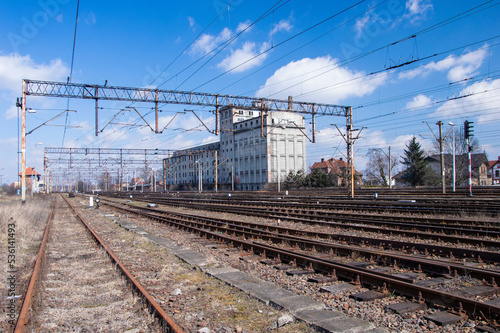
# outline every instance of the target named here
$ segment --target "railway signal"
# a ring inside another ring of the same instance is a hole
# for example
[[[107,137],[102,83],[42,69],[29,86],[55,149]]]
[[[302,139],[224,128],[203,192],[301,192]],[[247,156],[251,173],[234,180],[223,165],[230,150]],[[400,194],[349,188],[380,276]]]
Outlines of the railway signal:
[[[473,126],[471,124],[475,123],[470,121],[466,120],[464,123],[464,135],[467,143],[468,151],[468,169],[469,177],[468,182],[469,188],[469,192],[468,196],[472,198],[472,177],[471,158],[471,151],[470,138],[474,135],[472,134],[473,130]]]
[[[472,124],[475,123],[467,120],[464,123],[464,133],[465,139],[469,139],[470,137],[474,136],[473,132],[473,128],[474,126]]]

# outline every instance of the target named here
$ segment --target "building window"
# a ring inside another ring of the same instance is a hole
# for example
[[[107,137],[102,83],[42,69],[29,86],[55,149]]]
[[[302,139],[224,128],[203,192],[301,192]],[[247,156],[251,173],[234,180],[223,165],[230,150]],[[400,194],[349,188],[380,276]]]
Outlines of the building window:
[[[495,177],[500,177],[500,170],[496,170],[495,173]]]

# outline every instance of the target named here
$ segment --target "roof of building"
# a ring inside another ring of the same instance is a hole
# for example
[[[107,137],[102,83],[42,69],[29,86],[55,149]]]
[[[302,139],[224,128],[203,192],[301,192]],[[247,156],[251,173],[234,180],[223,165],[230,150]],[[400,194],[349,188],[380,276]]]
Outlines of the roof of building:
[[[36,171],[30,167],[29,167],[27,168],[26,169],[26,176],[40,176],[40,174]],[[21,171],[18,175],[18,176],[22,176],[22,172]]]
[[[471,166],[474,168],[478,168],[482,163],[490,164],[486,157],[486,153],[478,153],[476,154],[471,154]],[[431,155],[425,158],[425,160],[431,163],[435,162],[440,163],[440,157],[439,153],[434,155]],[[452,165],[453,161],[453,154],[444,154],[445,165]],[[457,163],[468,160],[467,154],[460,155],[456,155],[455,157]]]
[[[347,162],[342,159],[342,158],[337,160],[337,159],[332,158],[326,161],[322,158],[321,162],[316,162],[311,166],[311,170],[317,169],[321,169],[326,170],[326,171],[331,173],[338,174],[342,173],[342,170],[348,168],[349,166]],[[354,170],[354,174],[357,175],[362,175],[362,173],[361,173],[356,170]]]
[[[498,156],[498,160],[488,161],[489,163],[489,168],[491,169],[497,164],[499,164],[500,166],[500,156]]]

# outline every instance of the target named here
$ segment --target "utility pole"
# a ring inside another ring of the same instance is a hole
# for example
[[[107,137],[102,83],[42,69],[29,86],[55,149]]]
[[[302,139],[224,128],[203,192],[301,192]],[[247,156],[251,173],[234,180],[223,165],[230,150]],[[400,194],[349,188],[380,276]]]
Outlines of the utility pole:
[[[436,136],[427,122],[423,121],[429,128],[431,132],[435,138],[439,143],[440,149],[441,171],[441,172],[442,194],[446,194],[445,170],[444,160],[443,143],[444,138],[443,136],[442,129],[442,125],[443,125],[442,121],[439,121],[435,124],[439,126],[439,138],[437,137]]]
[[[346,135],[344,135],[336,125],[334,125],[337,129],[346,143],[347,145],[347,153],[348,175],[348,197],[354,198],[354,179],[353,156],[353,146],[354,142],[358,139],[362,131],[366,127],[362,127],[358,134],[353,138],[353,132],[358,131],[353,128],[352,108],[348,106],[348,111],[346,117]]]
[[[217,180],[218,174],[218,155],[217,150],[214,151],[215,161],[215,192],[219,191],[218,190],[218,178]]]
[[[443,143],[443,139],[442,126],[443,124],[441,120],[436,123],[439,127],[439,141],[440,149],[441,169],[441,173],[442,193],[446,195],[446,191],[445,172],[444,158]]]
[[[23,86],[23,91],[21,99],[22,117],[22,135],[21,133],[22,138],[21,151],[22,156],[21,169],[21,187],[22,203],[24,206],[26,199],[26,81],[23,80],[22,88]]]
[[[453,154],[453,181],[452,185],[453,193],[455,193],[456,189],[456,156],[456,149],[455,134],[454,127],[455,125],[451,122],[447,123],[451,126],[451,131],[453,131]]]
[[[389,189],[392,189],[392,163],[391,152],[391,148],[389,145]]]

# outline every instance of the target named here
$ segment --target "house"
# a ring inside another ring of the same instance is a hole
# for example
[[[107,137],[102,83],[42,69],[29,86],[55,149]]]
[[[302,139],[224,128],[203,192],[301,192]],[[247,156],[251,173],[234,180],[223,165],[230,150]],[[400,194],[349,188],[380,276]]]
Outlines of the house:
[[[494,185],[500,185],[500,156],[498,156],[498,160],[494,161],[489,161],[489,173],[491,177],[491,184]]]
[[[488,170],[490,169],[490,165],[485,153],[480,153],[476,154],[471,154],[472,185],[488,185]],[[456,185],[463,186],[467,185],[469,176],[468,167],[469,163],[467,154],[455,155]],[[453,154],[444,154],[445,175],[447,184],[451,184],[453,177]],[[439,175],[441,174],[441,162],[439,153],[425,158],[431,168]]]
[[[346,186],[348,183],[348,168],[351,166],[341,158],[337,159],[332,158],[325,161],[323,157],[320,162],[315,162],[311,167],[311,171],[317,169],[321,170],[324,174],[331,174],[335,175],[336,182],[335,186]],[[355,185],[360,186],[362,185],[362,174],[356,170],[354,170]]]
[[[43,190],[44,183],[41,180],[41,175],[32,168],[28,167],[27,169],[26,167],[26,188],[31,190],[32,193],[38,193]],[[21,179],[22,175],[22,172],[21,171],[18,175]]]

